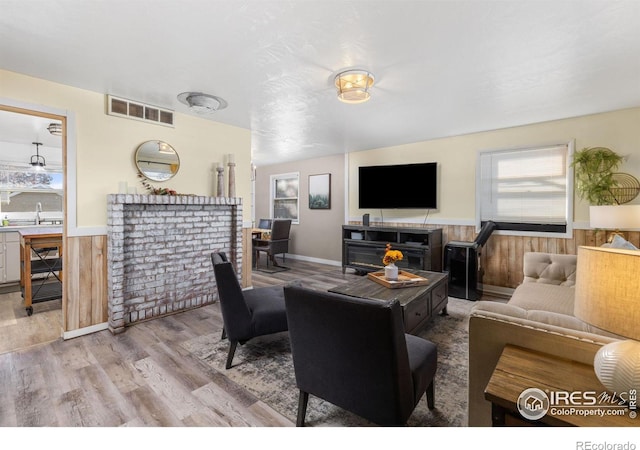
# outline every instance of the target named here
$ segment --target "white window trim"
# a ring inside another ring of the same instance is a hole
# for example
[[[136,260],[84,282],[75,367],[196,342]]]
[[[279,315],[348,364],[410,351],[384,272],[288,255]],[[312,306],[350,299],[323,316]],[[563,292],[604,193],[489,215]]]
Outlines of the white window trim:
[[[274,209],[275,187],[275,180],[280,179],[289,179],[296,178],[298,181],[298,196],[296,197],[297,207],[297,218],[292,220],[292,224],[299,224],[300,214],[300,192],[301,188],[300,183],[300,176],[299,172],[288,172],[290,173],[276,174],[270,176],[270,214],[274,219]]]
[[[475,216],[476,228],[476,232],[480,232],[481,226],[481,175],[480,158],[483,153],[493,153],[503,151],[525,150],[535,148],[540,148],[558,145],[567,145],[566,173],[567,179],[565,213],[567,220],[566,229],[564,233],[527,231],[503,230],[496,230],[493,234],[512,236],[544,237],[547,238],[573,238],[574,178],[574,173],[572,164],[575,147],[575,140],[571,140],[567,142],[554,142],[537,145],[531,145],[524,147],[481,150],[477,152],[476,167],[476,211]]]

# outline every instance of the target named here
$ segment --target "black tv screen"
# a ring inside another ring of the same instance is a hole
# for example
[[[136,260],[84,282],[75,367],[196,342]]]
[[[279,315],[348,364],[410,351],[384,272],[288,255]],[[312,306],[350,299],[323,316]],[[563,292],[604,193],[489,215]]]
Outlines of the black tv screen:
[[[437,209],[437,162],[424,163],[393,165],[365,166],[359,167],[359,209],[410,209],[414,208]]]

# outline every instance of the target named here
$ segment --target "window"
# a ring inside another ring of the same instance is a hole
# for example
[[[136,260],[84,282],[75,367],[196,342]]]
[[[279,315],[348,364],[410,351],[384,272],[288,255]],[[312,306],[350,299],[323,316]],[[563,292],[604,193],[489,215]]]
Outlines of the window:
[[[62,190],[62,173],[49,171],[36,171],[31,168],[16,167],[8,165],[0,166],[0,190],[5,191],[30,191],[43,190],[47,191],[58,190]]]
[[[571,228],[569,215],[572,210],[572,172],[569,161],[573,151],[573,143],[508,150],[479,152],[477,187],[478,220],[481,224],[489,220],[496,222],[498,230],[507,230],[527,233],[511,233],[516,234],[549,233],[570,235]]]
[[[299,189],[299,173],[288,173],[290,174],[271,175],[271,209],[273,218],[292,219],[292,223],[299,223],[299,203],[298,199]]]

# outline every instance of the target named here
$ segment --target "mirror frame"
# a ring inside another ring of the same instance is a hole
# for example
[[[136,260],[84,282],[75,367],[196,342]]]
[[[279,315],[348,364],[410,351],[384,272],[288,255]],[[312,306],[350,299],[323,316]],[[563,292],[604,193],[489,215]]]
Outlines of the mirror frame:
[[[142,143],[137,147],[134,156],[134,162],[137,169],[143,176],[152,181],[161,182],[167,181],[174,177],[178,172],[180,168],[180,159],[178,153],[172,146],[165,142],[160,140],[150,140]],[[171,170],[165,175],[156,175],[156,173],[142,167],[140,163],[145,161],[149,162],[151,158],[153,158],[155,152],[161,152],[160,148],[164,149],[163,153],[168,155],[167,160],[168,162],[160,162],[157,164],[164,164],[172,166],[176,165],[175,171]]]

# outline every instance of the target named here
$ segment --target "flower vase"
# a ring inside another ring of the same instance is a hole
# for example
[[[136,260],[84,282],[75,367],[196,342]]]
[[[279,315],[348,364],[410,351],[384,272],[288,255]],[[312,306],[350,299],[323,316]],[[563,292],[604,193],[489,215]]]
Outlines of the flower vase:
[[[384,267],[385,277],[386,280],[395,281],[398,279],[398,267],[393,263],[391,263]]]

